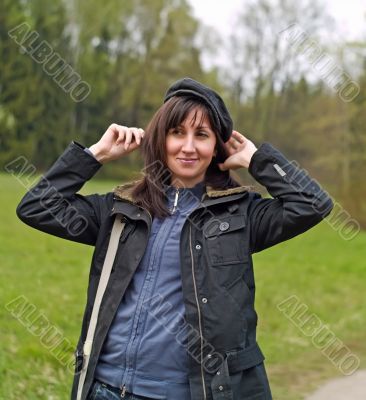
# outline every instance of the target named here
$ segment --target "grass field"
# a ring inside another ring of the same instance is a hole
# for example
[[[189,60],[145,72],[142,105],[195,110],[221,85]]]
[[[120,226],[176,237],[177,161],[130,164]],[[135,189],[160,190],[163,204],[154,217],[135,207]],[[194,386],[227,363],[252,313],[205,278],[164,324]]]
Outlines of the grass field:
[[[365,303],[366,261],[366,233],[361,233],[351,241],[345,241],[324,221],[310,231],[298,237],[255,255],[254,260],[257,286],[256,307],[259,316],[258,329],[258,341],[266,357],[266,364],[274,398],[280,400],[298,400],[329,377],[342,375],[338,367],[313,345],[311,336],[304,333],[277,308],[278,304],[293,295],[308,308],[308,315],[314,313],[321,323],[360,359],[362,368],[366,367],[366,310]],[[65,342],[75,347],[78,338],[85,299],[88,270],[93,248],[49,236],[26,226],[16,217],[15,209],[26,190],[19,181],[10,175],[0,174],[1,196],[0,252],[1,256],[0,327],[1,336],[0,345],[0,399],[68,399],[73,375],[46,346],[38,332],[32,331],[24,320],[14,318],[9,309],[14,299],[21,298],[34,308],[34,315],[44,319],[46,325],[58,329]],[[84,187],[82,193],[103,193],[112,189],[117,182],[102,182],[93,180]],[[64,345],[64,357],[71,359],[70,346]]]

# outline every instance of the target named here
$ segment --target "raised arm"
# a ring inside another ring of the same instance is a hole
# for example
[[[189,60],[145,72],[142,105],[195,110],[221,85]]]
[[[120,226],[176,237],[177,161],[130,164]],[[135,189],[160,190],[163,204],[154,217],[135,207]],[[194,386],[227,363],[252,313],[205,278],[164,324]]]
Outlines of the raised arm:
[[[263,143],[253,155],[249,165],[248,171],[258,182],[264,186],[273,198],[262,198],[258,193],[254,194],[248,212],[251,230],[251,252],[257,252],[298,235],[316,225],[330,213],[333,207],[333,202],[326,192],[306,172],[287,160],[281,152],[269,143]]]
[[[19,218],[28,225],[41,231],[66,239],[94,246],[100,225],[100,209],[108,195],[101,195],[95,194],[87,196],[83,196],[77,193],[85,183],[98,171],[102,164],[90,154],[85,151],[83,145],[73,141],[34,187],[26,193],[17,207],[16,212]]]
[[[112,123],[97,143],[87,149],[82,145],[74,141],[68,146],[64,152],[34,187],[25,194],[16,210],[18,216],[23,222],[32,227],[47,233],[70,240],[90,245],[95,245],[101,222],[101,216],[105,214],[112,205],[113,197],[112,192],[103,195],[95,194],[86,196],[76,193],[81,189],[85,182],[92,178],[102,165],[109,161],[117,159],[133,151],[139,147],[144,133],[143,129],[130,128]]]
[[[318,223],[330,213],[333,207],[333,202],[326,192],[303,170],[290,161],[277,149],[269,143],[265,142],[257,149],[253,143],[238,132],[234,131],[226,146],[230,155],[220,167],[222,169],[247,167],[248,171],[260,184],[264,186],[273,198],[264,198],[257,192],[250,193],[251,199],[248,209],[248,219],[250,227],[250,244],[252,253],[257,252],[291,238],[306,231]]]

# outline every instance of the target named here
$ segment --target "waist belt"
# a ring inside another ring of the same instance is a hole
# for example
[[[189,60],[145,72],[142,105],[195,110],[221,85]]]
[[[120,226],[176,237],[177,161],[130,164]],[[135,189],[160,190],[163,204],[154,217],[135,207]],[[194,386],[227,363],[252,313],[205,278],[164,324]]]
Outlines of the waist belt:
[[[256,343],[244,349],[227,353],[227,359],[228,369],[230,373],[234,373],[243,370],[247,369],[258,364],[262,362],[265,358],[259,347],[257,343]]]
[[[233,395],[231,387],[231,383],[230,374],[251,368],[263,362],[264,356],[257,343],[256,343],[241,350],[226,352],[223,362],[220,365],[211,381],[211,387],[213,398],[213,400],[233,400]]]

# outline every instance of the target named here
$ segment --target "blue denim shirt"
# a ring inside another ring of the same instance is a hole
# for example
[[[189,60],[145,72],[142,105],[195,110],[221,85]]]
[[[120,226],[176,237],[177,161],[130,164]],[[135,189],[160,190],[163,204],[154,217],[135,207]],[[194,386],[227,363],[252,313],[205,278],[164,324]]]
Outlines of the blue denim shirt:
[[[184,322],[184,309],[180,265],[180,250],[179,246],[181,230],[189,213],[200,204],[205,182],[201,181],[192,188],[179,188],[177,206],[171,215],[163,219],[153,218],[151,233],[145,253],[120,304],[103,346],[96,369],[95,377],[113,386],[119,387],[126,386],[127,392],[158,399],[190,400],[190,393],[188,375],[188,356],[186,351],[187,339],[175,336]],[[176,198],[176,187],[164,185],[168,206],[172,211]]]

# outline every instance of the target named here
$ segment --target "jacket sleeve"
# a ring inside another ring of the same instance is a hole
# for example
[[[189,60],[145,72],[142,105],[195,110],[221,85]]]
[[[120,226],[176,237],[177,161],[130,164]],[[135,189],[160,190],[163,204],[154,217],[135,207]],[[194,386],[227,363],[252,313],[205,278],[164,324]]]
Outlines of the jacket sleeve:
[[[95,245],[101,221],[101,208],[106,200],[106,195],[95,194],[84,196],[77,193],[85,183],[98,171],[102,164],[85,151],[85,147],[73,140],[48,171],[41,178],[36,185],[25,194],[16,209],[17,216],[26,224],[36,229],[65,239],[90,245]]]
[[[327,193],[321,188],[319,184],[293,162],[288,161],[283,154],[270,143],[264,141],[253,155],[249,165],[248,170],[255,180],[265,187],[273,198],[262,198],[258,192],[251,193],[251,200],[248,210],[248,217],[250,225],[250,240],[251,252],[254,253],[289,239],[304,232],[317,224],[329,214],[333,207],[333,202]]]

